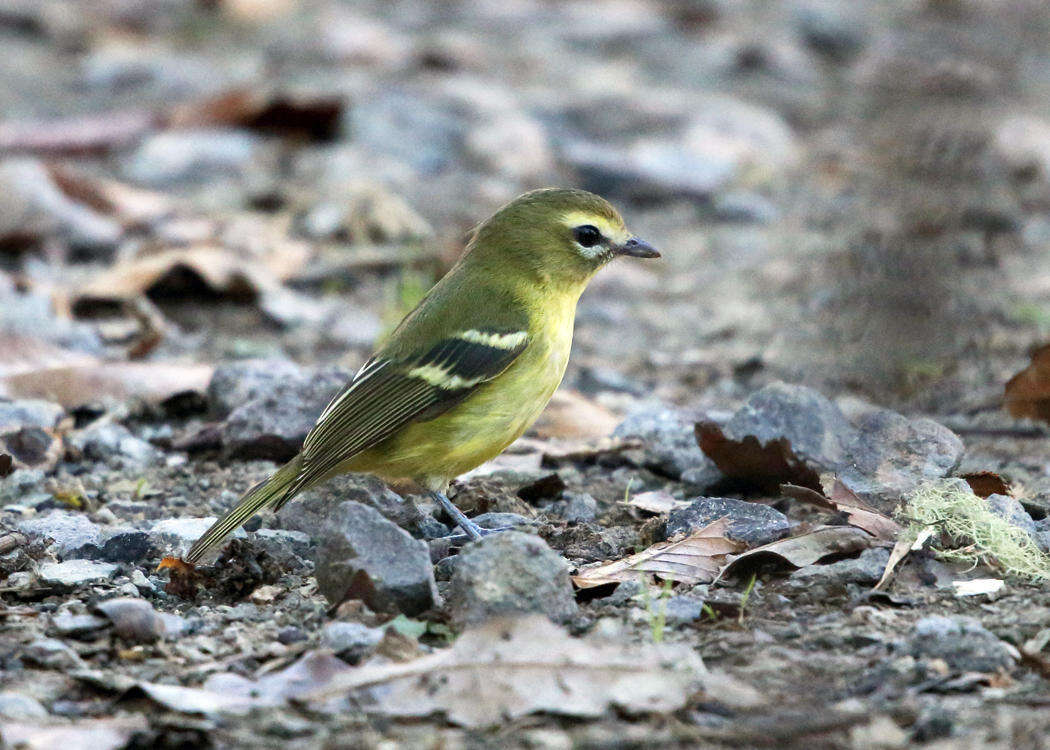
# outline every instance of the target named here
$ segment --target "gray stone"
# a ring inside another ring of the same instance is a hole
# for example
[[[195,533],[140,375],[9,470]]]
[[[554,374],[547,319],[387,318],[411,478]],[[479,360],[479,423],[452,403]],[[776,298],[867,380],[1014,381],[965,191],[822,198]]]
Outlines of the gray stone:
[[[684,472],[714,470],[717,477],[721,476],[711,461],[698,447],[694,433],[694,424],[696,420],[681,412],[662,406],[648,405],[631,413],[614,431],[614,436],[624,438],[636,437],[643,440],[646,464],[660,473],[676,479],[682,477]]]
[[[251,536],[252,546],[265,552],[281,570],[301,572],[313,566],[308,560],[314,544],[310,536],[302,532],[286,529],[260,529]]]
[[[99,559],[110,562],[140,563],[157,556],[158,550],[150,534],[144,531],[131,529],[121,529],[107,534],[98,555]]]
[[[0,478],[0,502],[5,504],[14,503],[24,506],[33,507],[39,502],[48,499],[52,496],[45,489],[45,474],[41,469],[20,468],[5,478]]]
[[[97,607],[113,624],[115,633],[127,641],[135,643],[151,643],[165,636],[167,632],[167,625],[164,620],[148,601],[140,598],[115,598],[98,603]]]
[[[402,497],[390,489],[380,480],[372,475],[360,474],[343,474],[305,492],[281,509],[278,519],[283,527],[302,532],[315,539],[326,524],[330,509],[342,501],[353,501],[373,507],[388,519],[412,533],[420,532],[423,514],[413,502]]]
[[[665,141],[651,141],[641,140],[628,147],[583,141],[569,142],[562,150],[562,157],[576,172],[583,187],[598,193],[646,200],[676,198],[708,199],[732,180],[736,166],[736,159],[726,151],[721,159],[695,153],[680,143]]]
[[[1033,535],[1038,531],[1036,523],[1017,499],[1006,495],[992,494],[985,499],[992,513]]]
[[[244,360],[221,364],[216,367],[207,389],[207,396],[213,412],[219,417],[225,417],[237,408],[271,392],[281,383],[302,382],[306,379],[301,368],[292,361],[277,359],[263,359],[261,360]]]
[[[0,162],[0,224],[0,239],[9,236],[57,236],[69,243],[72,249],[91,255],[107,254],[115,249],[123,234],[121,225],[112,218],[96,211],[83,202],[75,200],[61,190],[43,162],[27,158],[9,158]]]
[[[888,510],[923,481],[947,476],[958,466],[964,451],[963,443],[951,430],[928,418],[909,419],[889,410],[875,409],[856,420],[856,431],[849,444],[847,460],[838,469],[839,476],[851,490],[883,510]]]
[[[11,691],[2,691],[0,695],[0,717],[13,721],[31,721],[37,719],[44,719],[48,717],[48,712],[40,702],[28,695]]]
[[[666,601],[665,616],[665,621],[670,625],[688,624],[701,619],[704,614],[705,599],[694,595],[685,594],[672,597]]]
[[[958,617],[931,616],[919,620],[915,625],[907,641],[906,648],[911,656],[932,659],[942,659],[954,670],[961,672],[974,672],[989,673],[1012,667],[1014,658],[1005,644],[973,618]]]
[[[32,540],[48,540],[48,549],[61,559],[76,557],[97,555],[102,544],[102,529],[82,514],[68,511],[54,510],[44,515],[27,519],[16,524],[16,529]]]
[[[41,428],[50,430],[54,428],[65,413],[63,408],[59,405],[48,401],[36,399],[16,400],[0,399],[0,434],[14,431],[27,426]]]
[[[563,499],[552,504],[547,511],[569,522],[589,522],[595,520],[597,513],[597,502],[590,494],[565,491],[563,495]]]
[[[346,501],[330,509],[325,525],[322,529],[315,561],[315,575],[321,593],[334,605],[348,599],[360,599],[373,610],[385,612],[397,611],[413,616],[435,605],[438,598],[428,547],[370,507],[356,502]]]
[[[112,577],[119,567],[114,564],[81,559],[73,559],[55,563],[48,562],[40,565],[38,573],[42,582],[49,585],[72,587],[85,584],[102,582]]]
[[[539,537],[515,531],[508,531],[468,545],[460,555],[449,588],[449,609],[453,622],[460,628],[498,616],[528,612],[542,612],[554,621],[565,622],[578,612],[566,562]]]
[[[863,47],[866,41],[867,31],[861,14],[851,11],[851,4],[845,4],[831,0],[807,0],[795,8],[793,14],[795,25],[800,35],[812,49],[836,61],[845,61],[855,56]]]
[[[789,532],[790,524],[786,516],[770,506],[728,498],[701,497],[692,500],[689,506],[672,510],[669,515],[666,528],[668,538],[694,532],[723,517],[729,517],[728,536],[752,546],[759,546],[783,537]]]
[[[53,433],[43,428],[30,426],[21,428],[0,436],[0,452],[9,454],[13,459],[13,465],[17,468],[40,468],[48,471],[55,465],[61,456],[61,443]]]
[[[858,558],[847,559],[823,565],[816,564],[803,567],[793,573],[790,579],[790,585],[800,588],[819,586],[844,586],[848,584],[868,585],[877,583],[881,579],[889,559],[889,550],[880,546],[862,551]]]
[[[175,518],[158,520],[154,522],[148,532],[154,545],[162,551],[183,551],[195,542],[217,519],[212,516],[202,518]],[[238,529],[233,533],[232,538],[244,538],[246,535],[243,529]]]
[[[439,102],[425,92],[383,88],[363,98],[348,111],[347,123],[355,143],[374,153],[386,154],[412,166],[417,173],[425,175],[442,171],[458,158],[466,131],[464,118],[456,112],[451,103]]]
[[[27,645],[22,652],[22,658],[26,661],[44,668],[69,671],[83,667],[83,662],[79,656],[71,647],[59,640],[51,638],[40,638]]]
[[[237,175],[243,173],[256,153],[258,140],[247,133],[228,130],[200,130],[162,130],[145,138],[131,156],[124,171],[129,178],[140,183],[161,187],[185,180],[199,181],[224,175]]]
[[[221,429],[222,441],[230,455],[241,458],[258,458],[279,461],[289,460],[299,451],[306,436],[326,406],[342,390],[353,374],[340,368],[325,368],[310,372],[305,380],[275,381],[268,387],[259,386],[264,392],[231,412]]]
[[[146,441],[135,436],[125,427],[119,423],[101,421],[75,432],[68,437],[69,445],[89,459],[111,463],[115,462],[126,468],[138,468],[158,460],[161,454],[156,448]]]
[[[360,623],[336,621],[326,624],[322,630],[321,641],[324,646],[331,649],[339,656],[352,663],[357,663],[371,654],[382,640],[384,633],[383,628],[374,628],[366,626]]]
[[[847,446],[855,434],[855,430],[835,404],[815,390],[802,386],[774,383],[754,393],[724,426],[723,432],[727,438],[735,442],[742,442],[750,435],[764,446],[787,440],[795,456],[817,472],[832,470],[846,462]]]
[[[724,426],[705,421],[697,425],[697,435],[703,449],[727,476],[774,488],[785,481],[817,487],[820,473],[834,473],[854,492],[880,509],[888,510],[920,482],[945,476],[957,466],[963,451],[962,442],[950,430],[927,418],[909,419],[889,410],[873,409],[861,414],[853,425],[838,406],[813,389],[776,382],[754,393]]]
[[[74,614],[64,611],[52,617],[52,626],[57,634],[66,637],[76,637],[94,632],[107,626],[109,622],[105,619],[88,614]]]

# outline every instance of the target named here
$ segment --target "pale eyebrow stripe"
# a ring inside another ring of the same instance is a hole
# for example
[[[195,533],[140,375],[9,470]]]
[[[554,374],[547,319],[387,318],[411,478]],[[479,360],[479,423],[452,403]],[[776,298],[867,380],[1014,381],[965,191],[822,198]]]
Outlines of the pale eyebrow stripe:
[[[604,237],[618,244],[626,242],[631,236],[625,228],[614,224],[608,219],[601,215],[580,211],[572,211],[562,215],[562,222],[565,226],[574,227],[590,224],[596,227]]]

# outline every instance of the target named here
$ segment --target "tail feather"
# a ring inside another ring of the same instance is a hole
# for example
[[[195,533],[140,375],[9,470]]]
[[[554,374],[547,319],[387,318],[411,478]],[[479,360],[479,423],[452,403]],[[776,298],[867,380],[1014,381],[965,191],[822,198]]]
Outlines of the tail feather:
[[[237,505],[216,521],[193,545],[183,560],[194,564],[210,551],[217,547],[238,528],[266,507],[278,507],[288,499],[289,491],[300,474],[301,466],[301,458],[297,456],[277,471],[268,479],[256,485],[246,492]]]

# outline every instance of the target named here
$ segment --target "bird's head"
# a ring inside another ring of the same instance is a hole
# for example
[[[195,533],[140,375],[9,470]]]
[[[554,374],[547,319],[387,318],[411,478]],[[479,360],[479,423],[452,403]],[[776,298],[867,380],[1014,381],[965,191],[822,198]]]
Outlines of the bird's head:
[[[468,253],[477,260],[500,267],[523,271],[549,282],[571,284],[585,283],[599,268],[618,256],[654,258],[661,256],[651,245],[631,235],[621,216],[608,201],[592,193],[575,189],[547,188],[526,193],[504,206],[477,228]]]

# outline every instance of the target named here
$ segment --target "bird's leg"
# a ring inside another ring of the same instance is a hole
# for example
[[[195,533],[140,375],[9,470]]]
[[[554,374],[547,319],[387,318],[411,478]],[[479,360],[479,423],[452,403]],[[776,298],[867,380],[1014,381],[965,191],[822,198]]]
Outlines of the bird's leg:
[[[501,532],[507,529],[484,529],[468,518],[443,492],[431,491],[431,495],[441,506],[444,510],[459,526],[471,541],[478,541],[484,536]]]

